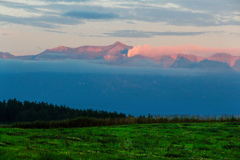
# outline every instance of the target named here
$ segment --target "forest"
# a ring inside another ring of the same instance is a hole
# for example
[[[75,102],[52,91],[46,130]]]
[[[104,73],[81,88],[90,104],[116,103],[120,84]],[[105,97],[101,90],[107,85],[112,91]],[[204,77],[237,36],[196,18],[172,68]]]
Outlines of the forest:
[[[61,106],[46,103],[44,102],[32,102],[26,101],[22,102],[15,99],[10,99],[6,101],[4,101],[6,100],[0,101],[0,123],[5,124],[10,124],[14,122],[24,122],[45,121],[55,121],[69,119],[73,119],[79,117],[84,117],[105,118],[125,118],[126,116],[125,114],[121,113],[113,112],[101,111],[90,109],[83,109],[85,110],[69,108],[64,105],[59,105]]]
[[[15,128],[42,128],[46,129],[57,128],[74,128],[83,127],[106,126],[114,125],[133,124],[140,124],[163,123],[191,123],[214,122],[240,122],[240,115],[218,115],[213,116],[199,115],[155,115],[155,116],[148,114],[136,117],[122,113],[113,112],[101,111],[90,109],[75,109],[61,105],[60,106],[46,103],[47,102],[32,102],[26,101],[22,102],[15,99],[8,99],[10,100],[0,102],[0,124],[4,125],[8,125]]]

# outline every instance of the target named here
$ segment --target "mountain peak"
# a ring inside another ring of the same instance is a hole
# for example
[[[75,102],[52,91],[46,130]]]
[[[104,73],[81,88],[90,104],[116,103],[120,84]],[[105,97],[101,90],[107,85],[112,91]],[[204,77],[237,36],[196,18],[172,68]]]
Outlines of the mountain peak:
[[[215,54],[210,57],[232,57],[232,55],[227,53],[215,53]]]
[[[190,65],[194,63],[194,61],[192,61],[189,59],[187,58],[189,57],[180,56],[182,57],[178,57],[176,61],[169,67],[172,68],[186,68],[190,66]]]
[[[53,51],[58,52],[66,51],[70,48],[69,47],[63,46],[59,46],[57,47],[52,49],[48,49],[49,51]]]
[[[121,42],[117,41],[112,45],[117,46],[127,46]]]
[[[0,59],[11,59],[15,57],[15,56],[7,52],[0,52]]]
[[[53,49],[63,50],[61,49],[67,49],[69,47],[63,46],[59,46]]]
[[[235,62],[235,61],[239,59],[239,57],[235,56],[230,55],[232,54],[222,53],[217,53],[207,58],[208,60],[219,61],[224,63],[228,63],[228,65],[233,66]]]
[[[59,46],[55,48],[62,49],[68,48],[69,47],[63,46]]]

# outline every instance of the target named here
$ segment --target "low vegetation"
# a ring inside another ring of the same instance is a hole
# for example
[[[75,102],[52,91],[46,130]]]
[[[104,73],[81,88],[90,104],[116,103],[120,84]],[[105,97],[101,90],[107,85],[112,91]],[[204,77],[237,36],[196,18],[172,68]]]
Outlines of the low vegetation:
[[[119,125],[98,127],[76,128],[39,129],[31,129],[9,128],[6,125],[4,128],[0,128],[0,159],[4,160],[9,159],[14,159],[57,160],[66,159],[64,160],[85,159],[169,159],[240,159],[240,139],[239,135],[240,129],[240,122],[207,122],[205,123],[172,123],[150,124]]]
[[[114,118],[98,118],[80,117],[75,119],[71,119],[60,121],[46,121],[24,122],[17,122],[12,124],[11,127],[16,128],[41,128],[45,129],[60,128],[77,128],[84,127],[103,126],[119,125],[134,124],[142,124],[163,123],[184,123],[188,122],[188,123],[219,122],[240,122],[240,118],[233,116],[222,116],[218,117],[214,116],[215,117],[209,116],[209,117],[187,116],[171,116],[157,117],[153,117],[149,115],[148,117],[143,116],[137,117]]]

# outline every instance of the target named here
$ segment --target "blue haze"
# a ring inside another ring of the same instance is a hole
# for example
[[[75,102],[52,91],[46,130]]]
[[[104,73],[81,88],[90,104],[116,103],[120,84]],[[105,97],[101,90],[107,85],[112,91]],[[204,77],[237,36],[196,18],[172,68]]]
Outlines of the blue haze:
[[[62,61],[29,61],[7,60],[0,60],[0,100],[12,98],[16,98],[19,100],[42,101],[57,104],[64,104],[70,107],[84,109],[88,108],[111,111],[116,111],[136,115],[146,115],[149,113],[155,115],[192,114],[208,115],[231,114],[240,114],[240,77],[239,73],[216,73],[190,69],[163,69],[155,67],[122,67],[93,63],[93,61],[74,61],[70,60]]]

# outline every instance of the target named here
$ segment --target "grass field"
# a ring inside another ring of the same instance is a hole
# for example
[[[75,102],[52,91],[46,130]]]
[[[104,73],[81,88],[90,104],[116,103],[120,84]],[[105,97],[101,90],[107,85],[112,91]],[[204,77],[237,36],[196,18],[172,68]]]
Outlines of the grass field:
[[[177,123],[155,124],[140,124],[100,127],[78,128],[72,128],[68,129],[63,128],[55,129],[28,129],[8,128],[0,127],[0,160],[13,159],[26,159],[55,160],[64,159],[68,160],[73,159],[174,159],[172,158],[181,159],[240,159],[240,122],[216,122],[214,123]]]

